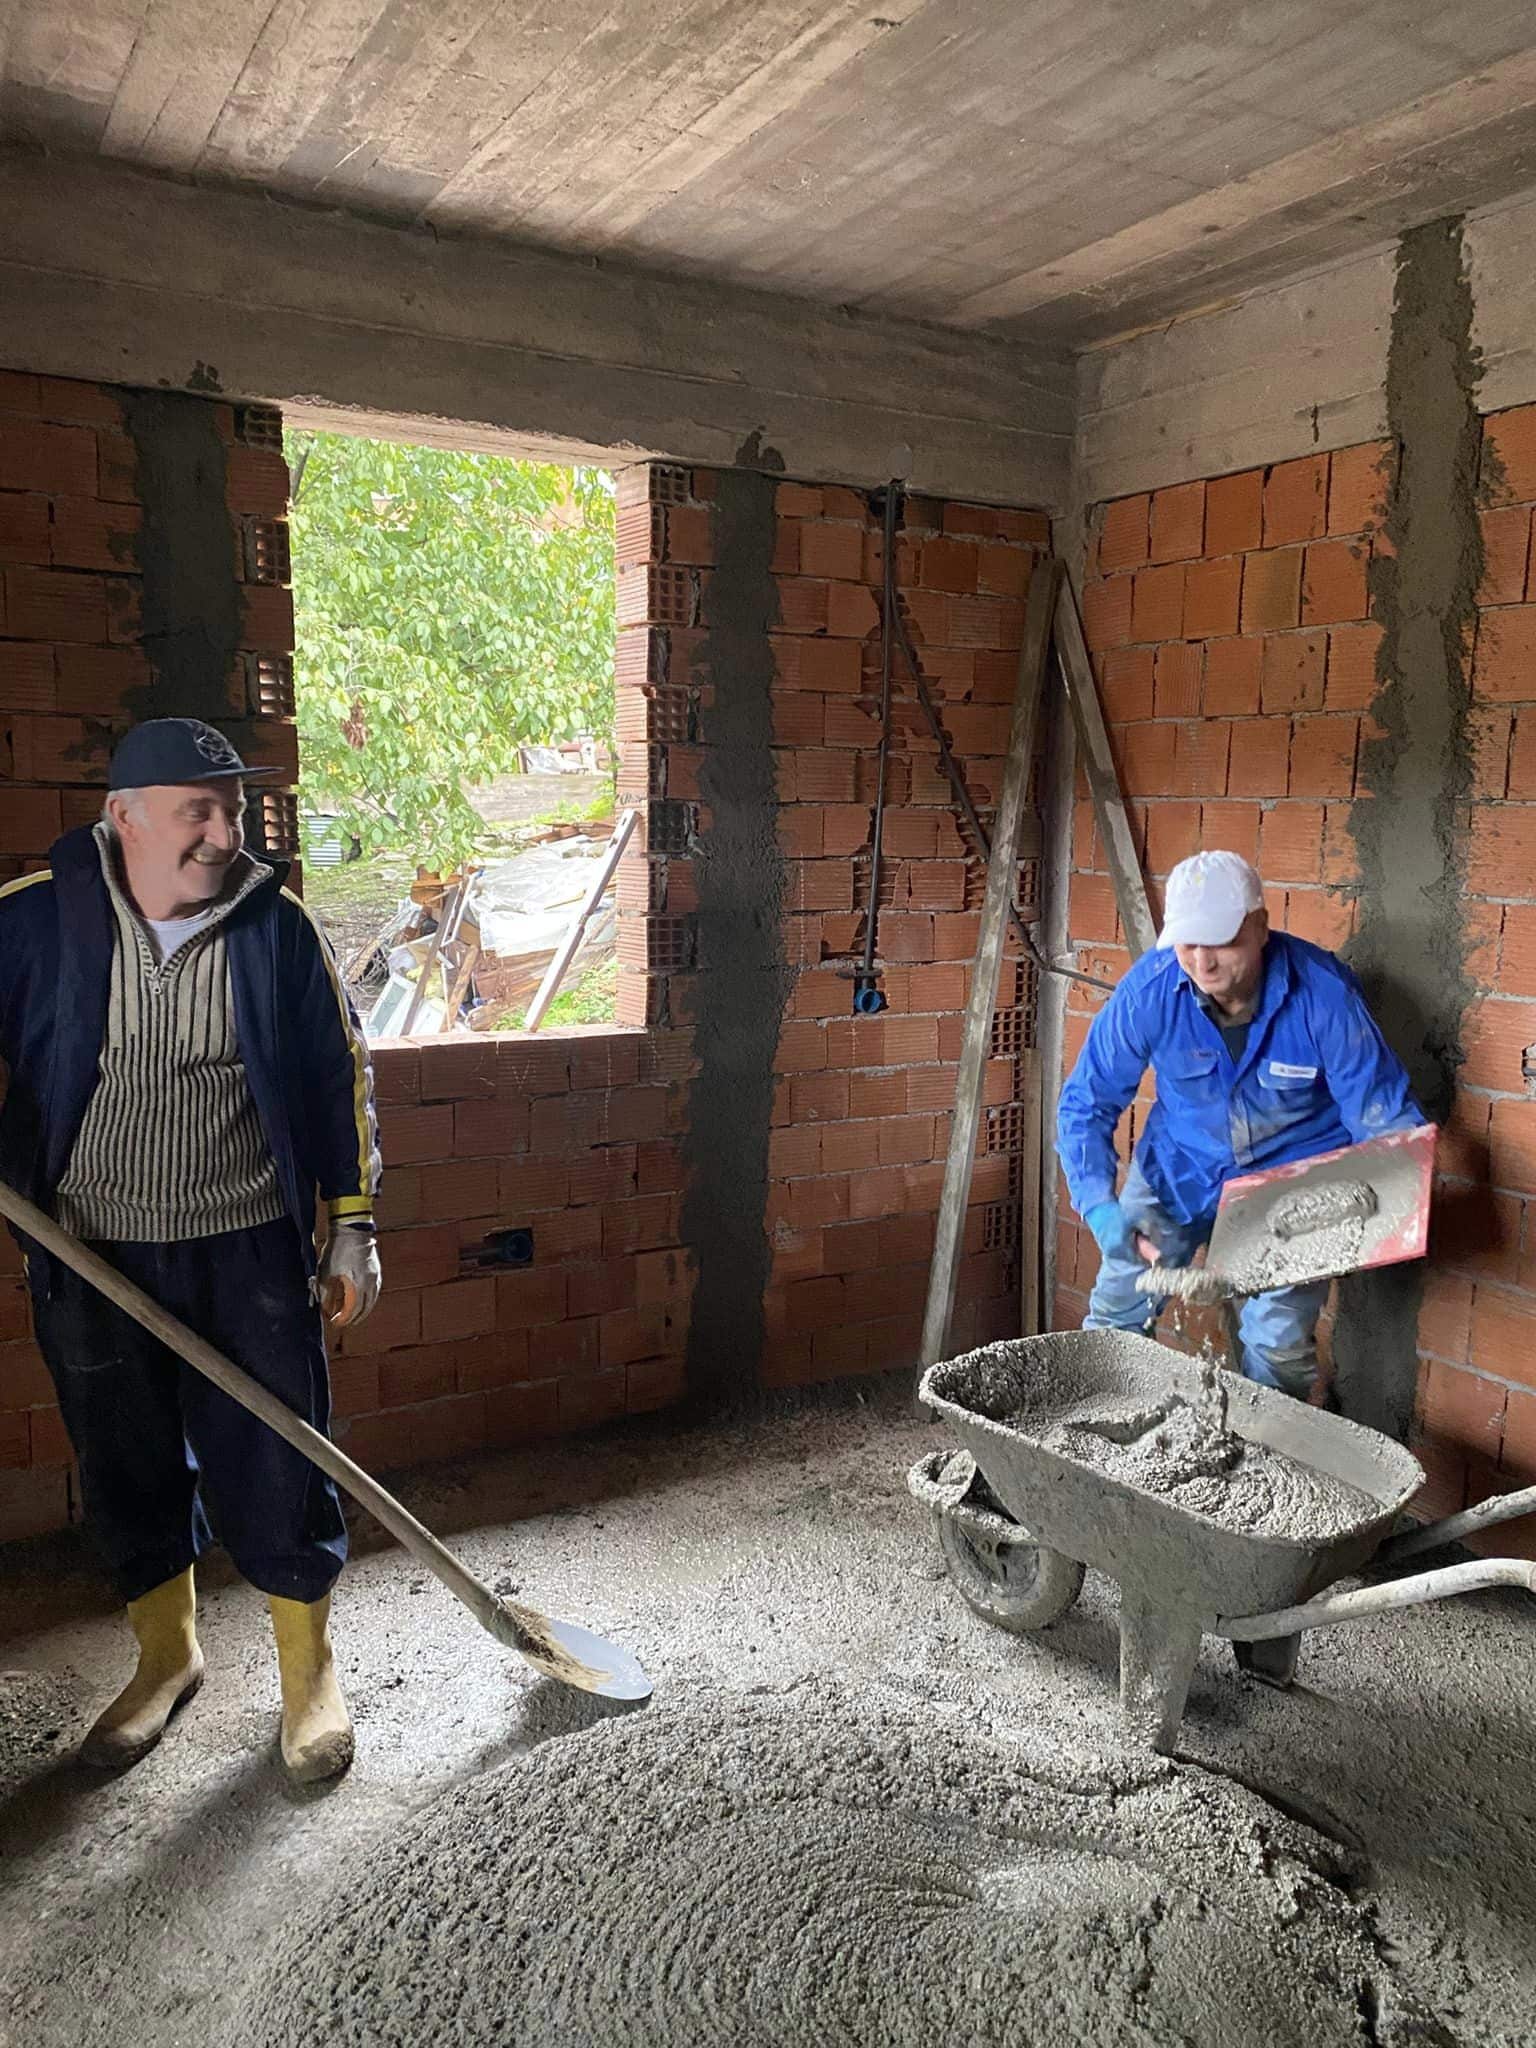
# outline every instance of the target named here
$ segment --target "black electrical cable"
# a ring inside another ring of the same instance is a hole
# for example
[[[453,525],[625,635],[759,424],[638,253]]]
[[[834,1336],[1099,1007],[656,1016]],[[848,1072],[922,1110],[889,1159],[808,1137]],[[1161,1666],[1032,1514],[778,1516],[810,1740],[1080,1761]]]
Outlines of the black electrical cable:
[[[892,603],[892,617],[895,637],[907,662],[921,707],[939,751],[941,763],[948,777],[955,804],[960,810],[984,859],[990,859],[990,840],[976,810],[959,764],[955,761],[900,608]],[[1015,903],[1009,902],[1010,918],[1025,950],[1039,971],[1112,993],[1114,985],[1083,972],[1054,964],[1039,950]]]
[[[899,620],[896,604],[895,561],[897,519],[901,493],[900,483],[893,478],[886,487],[884,504],[881,659],[881,734],[877,760],[877,785],[873,819],[871,863],[862,974],[867,982],[873,979],[876,952],[888,762],[890,746],[894,630]]]

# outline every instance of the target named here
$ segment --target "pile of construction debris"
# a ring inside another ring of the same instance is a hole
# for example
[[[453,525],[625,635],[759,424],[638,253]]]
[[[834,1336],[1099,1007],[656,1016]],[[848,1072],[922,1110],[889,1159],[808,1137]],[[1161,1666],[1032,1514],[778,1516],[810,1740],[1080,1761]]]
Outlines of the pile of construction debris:
[[[525,1014],[525,1028],[535,1028],[563,982],[579,982],[612,958],[617,938],[613,891],[618,861],[635,826],[633,811],[616,817],[551,824],[513,855],[447,876],[422,872],[386,923],[345,962],[345,976],[371,1038],[496,1029]]]

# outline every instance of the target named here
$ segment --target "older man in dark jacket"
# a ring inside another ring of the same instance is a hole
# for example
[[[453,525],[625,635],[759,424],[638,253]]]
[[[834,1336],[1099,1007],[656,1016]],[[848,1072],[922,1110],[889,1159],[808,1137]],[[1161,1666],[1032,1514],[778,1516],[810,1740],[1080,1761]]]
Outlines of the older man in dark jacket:
[[[329,1390],[321,1302],[334,1299],[340,1319],[358,1320],[374,1306],[380,1283],[372,1210],[379,1172],[368,1056],[324,938],[275,865],[243,851],[244,764],[225,736],[194,719],[159,719],[134,728],[116,749],[103,821],[59,840],[48,869],[0,889],[0,1048],[11,1078],[0,1124],[0,1172],[155,1299],[253,1374],[318,1429],[328,1426]],[[80,1467],[86,1514],[115,1574],[140,1651],[136,1673],[87,1735],[84,1760],[119,1767],[144,1755],[204,1676],[195,1627],[194,1563],[215,1529],[243,1574],[270,1598],[282,1693],[281,1754],[299,1781],[330,1777],[351,1762],[353,1733],[331,1660],[329,1594],[347,1551],[336,1488],[306,1460],[62,1265],[26,1244],[35,1325]],[[316,1259],[317,1196],[327,1207],[326,1250]]]

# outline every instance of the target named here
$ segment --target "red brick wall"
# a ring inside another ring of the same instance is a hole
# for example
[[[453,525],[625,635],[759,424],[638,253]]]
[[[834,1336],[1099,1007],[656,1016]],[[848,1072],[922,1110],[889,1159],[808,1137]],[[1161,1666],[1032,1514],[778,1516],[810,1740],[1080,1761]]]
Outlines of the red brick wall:
[[[863,942],[878,737],[880,520],[853,490],[786,483],[778,488],[776,561],[782,630],[774,636],[780,769],[780,840],[791,875],[784,937],[796,979],[780,1038],[768,1218],[773,1248],[765,1374],[776,1385],[914,1364],[985,871],[957,824],[935,746],[898,663],[878,939],[890,1009],[878,1017],[853,1017],[847,969]],[[898,589],[946,728],[985,823],[999,795],[1030,567],[1050,536],[1042,513],[908,499],[898,541]],[[1001,987],[954,1333],[957,1347],[1019,1331],[1017,1248],[1020,1056],[1034,1043],[1034,988],[1010,942]],[[1038,897],[1038,816],[1031,814],[1020,888],[1027,913]]]
[[[546,1037],[508,1034],[473,1042],[424,1039],[380,1045],[375,1065],[386,1173],[379,1218],[386,1289],[376,1313],[357,1332],[343,1336],[332,1370],[338,1440],[365,1466],[385,1469],[534,1440],[662,1406],[679,1395],[690,1277],[677,1245],[679,1170],[675,1140],[689,1064],[687,1033],[589,1030]],[[522,1269],[479,1268],[471,1257],[492,1230],[527,1226],[534,1232],[534,1264]]]
[[[236,732],[250,758],[289,769],[288,788],[273,785],[254,833],[283,854],[293,845],[296,745],[291,717],[292,602],[282,584],[244,580],[267,571],[246,543],[286,509],[286,469],[269,447],[275,417],[208,402],[205,417],[211,441],[224,449],[229,581],[240,586],[240,642],[226,673],[207,676],[200,701],[166,701],[144,645],[140,452],[129,432],[124,392],[72,381],[0,372],[0,880],[38,868],[59,833],[99,816],[110,747],[135,719],[168,711],[197,712]],[[73,1512],[71,1455],[46,1373],[31,1342],[18,1256],[8,1234],[0,1233],[0,1536],[59,1525]]]
[[[1477,992],[1463,1019],[1458,1096],[1439,1162],[1443,1172],[1433,1242],[1438,1257],[1420,1327],[1419,1454],[1429,1468],[1436,1511],[1449,1512],[1499,1490],[1536,1483],[1536,1107],[1521,1073],[1524,1049],[1536,1044],[1536,607],[1536,579],[1529,576],[1530,530],[1536,491],[1536,407],[1527,406],[1485,418],[1482,485],[1485,567],[1472,660],[1472,782],[1466,862],[1466,938],[1469,974]],[[1536,1556],[1536,1529],[1528,1522],[1490,1532],[1480,1548]]]
[[[1084,592],[1085,624],[1154,905],[1171,865],[1201,845],[1231,847],[1258,863],[1276,925],[1333,948],[1354,930],[1356,867],[1348,823],[1363,735],[1371,736],[1380,627],[1371,620],[1366,576],[1390,482],[1390,448],[1375,443],[1117,501],[1098,509]],[[1536,1477],[1536,1212],[1536,1108],[1521,1079],[1523,1049],[1536,1041],[1536,651],[1536,583],[1531,580],[1530,524],[1536,493],[1536,406],[1486,419],[1483,524],[1487,562],[1471,664],[1474,781],[1468,815],[1465,945],[1476,996],[1463,1021],[1458,1098],[1442,1144],[1431,1261],[1419,1329],[1420,1367],[1414,1443],[1431,1477],[1423,1505],[1437,1514]],[[1082,963],[1115,980],[1128,958],[1084,785],[1074,815],[1070,927]],[[1055,1323],[1080,1322],[1098,1256],[1061,1192]],[[1071,1065],[1100,998],[1073,991],[1065,1057]],[[1121,1128],[1124,1153],[1151,1103],[1144,1094]],[[1507,1550],[1511,1537],[1495,1530],[1487,1547]]]
[[[960,834],[933,743],[899,663],[878,935],[889,1009],[879,1018],[854,1018],[849,970],[864,939],[878,739],[881,518],[861,492],[788,481],[777,486],[772,566],[778,593],[773,719],[785,888],[781,936],[794,981],[780,1036],[765,1218],[773,1252],[762,1376],[782,1386],[914,1362],[985,871]],[[620,797],[648,805],[647,860],[629,863],[621,883],[620,1018],[687,1029],[697,1005],[695,845],[711,819],[700,799],[715,554],[713,473],[655,464],[621,477],[618,516]],[[984,818],[998,795],[1030,566],[1050,537],[1043,514],[913,498],[905,504],[897,567],[902,602],[947,730]],[[1033,986],[1009,947],[987,1088],[989,1114],[975,1177],[956,1342],[975,1342],[1019,1328],[1016,1240],[1019,1058],[1033,1045]],[[1027,905],[1037,894],[1039,823],[1031,813],[1020,885]]]
[[[533,1038],[392,1042],[375,1051],[386,1173],[380,1220],[387,1290],[371,1321],[340,1343],[333,1367],[338,1438],[364,1463],[380,1469],[539,1438],[665,1404],[681,1393],[693,1271],[680,1235],[681,1160],[697,992],[695,852],[712,819],[699,795],[709,683],[699,659],[712,612],[712,476],[649,464],[620,477],[618,706],[620,800],[641,807],[644,825],[619,877],[620,1028]],[[765,1219],[774,1254],[763,1377],[782,1384],[913,1362],[983,873],[957,832],[932,745],[902,684],[889,788],[881,943],[889,1012],[855,1020],[848,978],[867,893],[878,682],[879,522],[855,492],[787,483],[777,487],[774,711],[786,893],[781,932],[794,979],[780,1041]],[[240,727],[261,758],[291,761],[291,601],[283,586],[241,587],[245,651],[217,702],[164,704],[136,630],[134,448],[122,429],[123,393],[20,377],[0,384],[0,558],[5,562],[0,687],[10,749],[0,787],[0,872],[38,865],[59,828],[95,817],[110,739],[133,717],[189,708]],[[996,799],[1030,563],[1048,535],[1041,515],[913,500],[902,532],[899,576],[914,634],[983,813]],[[1017,1060],[1033,1040],[1033,988],[1012,959],[1005,968],[957,1335],[966,1342],[1017,1328]],[[13,1257],[0,1258],[0,1536],[55,1526],[76,1511],[68,1447],[28,1326]],[[244,441],[238,410],[210,405],[227,457],[232,577],[252,559],[242,525],[281,516],[280,456]],[[527,1270],[479,1268],[473,1256],[492,1229],[532,1227],[536,1260]],[[126,532],[129,545],[83,540],[93,522]],[[1032,819],[1025,897],[1037,886],[1038,820]],[[270,822],[292,838],[292,812]]]

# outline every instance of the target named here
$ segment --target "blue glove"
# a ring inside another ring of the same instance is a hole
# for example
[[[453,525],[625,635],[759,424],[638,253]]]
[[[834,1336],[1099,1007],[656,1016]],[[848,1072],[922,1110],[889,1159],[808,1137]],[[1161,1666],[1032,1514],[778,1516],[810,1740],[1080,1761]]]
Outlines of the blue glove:
[[[1118,1200],[1110,1199],[1091,1206],[1085,1214],[1084,1220],[1104,1257],[1135,1261],[1139,1256],[1136,1249],[1134,1228]]]

